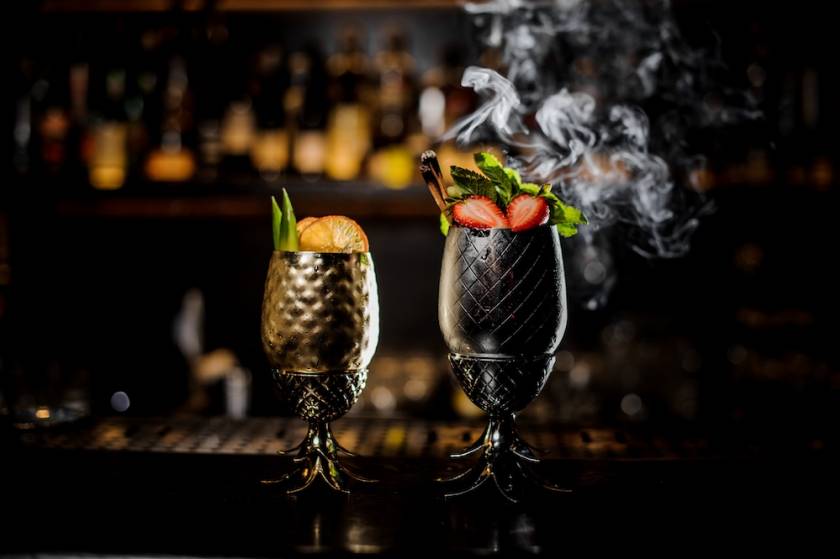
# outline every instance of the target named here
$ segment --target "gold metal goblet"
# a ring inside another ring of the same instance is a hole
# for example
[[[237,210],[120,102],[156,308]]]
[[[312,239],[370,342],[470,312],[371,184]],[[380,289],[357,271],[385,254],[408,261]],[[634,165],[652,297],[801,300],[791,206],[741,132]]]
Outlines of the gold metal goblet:
[[[378,294],[373,262],[370,253],[331,253],[274,251],[270,262],[265,288],[261,323],[263,348],[272,368],[273,379],[284,401],[291,405],[296,415],[308,423],[308,433],[301,445],[280,454],[296,454],[293,461],[297,467],[279,479],[262,482],[279,485],[291,494],[307,488],[319,477],[336,491],[348,492],[348,478],[358,481],[371,481],[351,472],[339,460],[339,454],[352,454],[337,443],[329,427],[330,422],[344,415],[356,402],[366,383],[369,364],[375,352],[379,334]]]

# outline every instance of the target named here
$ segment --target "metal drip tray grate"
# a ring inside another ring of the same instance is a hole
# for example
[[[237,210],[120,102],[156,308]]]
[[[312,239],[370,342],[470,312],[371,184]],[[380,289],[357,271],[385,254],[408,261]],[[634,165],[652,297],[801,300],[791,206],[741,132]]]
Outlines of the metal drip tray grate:
[[[292,448],[304,437],[306,425],[298,420],[283,418],[253,418],[239,420],[217,417],[213,418],[136,419],[113,418],[101,420],[91,425],[51,431],[27,432],[22,436],[25,446],[58,449],[166,453],[252,455],[275,454],[278,450]],[[344,446],[364,456],[441,458],[477,439],[481,435],[482,426],[412,420],[354,418],[339,420],[332,426],[336,437]],[[550,451],[548,458],[594,458],[655,459],[704,457],[709,455],[708,443],[701,439],[673,439],[650,436],[641,436],[610,429],[565,430],[549,426],[526,426],[521,427],[523,435],[533,446]]]

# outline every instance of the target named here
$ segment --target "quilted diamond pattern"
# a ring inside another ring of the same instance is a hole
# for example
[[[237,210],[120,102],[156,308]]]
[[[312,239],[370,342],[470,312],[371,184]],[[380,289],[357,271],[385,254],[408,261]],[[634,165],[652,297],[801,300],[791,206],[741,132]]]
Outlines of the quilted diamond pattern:
[[[534,357],[496,358],[485,358],[450,354],[449,358],[453,372],[461,387],[473,403],[488,414],[494,415],[518,411],[526,407],[541,391],[552,369],[554,362],[553,354]]]
[[[439,322],[448,348],[454,353],[469,355],[532,355],[553,353],[561,341],[566,321],[565,285],[559,239],[555,227],[545,226],[518,233],[503,229],[483,230],[452,228],[447,237],[440,283]]]
[[[354,405],[366,384],[367,369],[352,373],[306,374],[286,372],[274,369],[273,376],[282,400],[292,406],[295,414],[306,422],[329,422],[342,416]]]

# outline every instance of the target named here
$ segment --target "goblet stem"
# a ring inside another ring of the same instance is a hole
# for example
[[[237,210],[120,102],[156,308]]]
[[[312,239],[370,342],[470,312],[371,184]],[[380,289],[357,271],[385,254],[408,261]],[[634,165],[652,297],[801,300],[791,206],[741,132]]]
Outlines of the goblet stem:
[[[488,423],[480,439],[461,455],[481,452],[479,459],[471,468],[447,479],[438,480],[444,483],[445,497],[450,498],[467,494],[477,489],[489,479],[493,480],[504,497],[514,503],[519,502],[535,489],[545,489],[561,492],[569,491],[545,481],[529,466],[540,462],[529,445],[519,437],[515,424],[515,413],[490,415]]]
[[[476,441],[467,448],[457,452],[452,453],[448,456],[453,459],[464,459],[485,449],[488,442],[492,424],[494,419],[490,418],[482,433]]]
[[[359,475],[349,469],[338,460],[338,452],[350,453],[341,447],[335,439],[328,422],[318,421],[310,421],[306,435],[301,444],[295,447],[298,451],[297,456],[293,459],[294,463],[303,465],[275,480],[267,480],[262,483],[267,485],[278,486],[289,494],[297,493],[306,489],[314,483],[319,476],[331,489],[344,493],[349,493],[348,480],[370,483],[376,481]]]
[[[450,454],[450,458],[455,459],[462,459],[471,456],[484,449],[484,440],[483,436],[474,443],[469,447],[461,451]]]
[[[299,444],[289,449],[282,450],[278,450],[277,453],[278,455],[283,456],[291,457],[297,453],[300,449],[302,445],[303,444]]]

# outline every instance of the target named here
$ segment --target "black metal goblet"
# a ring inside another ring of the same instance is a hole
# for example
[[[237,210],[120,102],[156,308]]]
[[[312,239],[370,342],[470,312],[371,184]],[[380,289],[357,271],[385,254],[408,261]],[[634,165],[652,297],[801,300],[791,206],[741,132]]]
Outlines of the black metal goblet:
[[[540,461],[534,451],[518,436],[515,425],[515,414],[526,407],[541,391],[553,367],[554,355],[564,333],[567,319],[565,283],[559,236],[554,226],[546,225],[515,233],[508,229],[478,229],[452,227],[447,236],[440,279],[439,302],[439,324],[450,353],[449,358],[455,378],[471,401],[489,415],[489,421],[480,439],[468,449],[452,456],[457,459],[479,453],[479,463],[445,482],[447,496],[466,494],[492,479],[505,497],[516,503],[534,486],[563,491],[541,480],[530,467]]]

